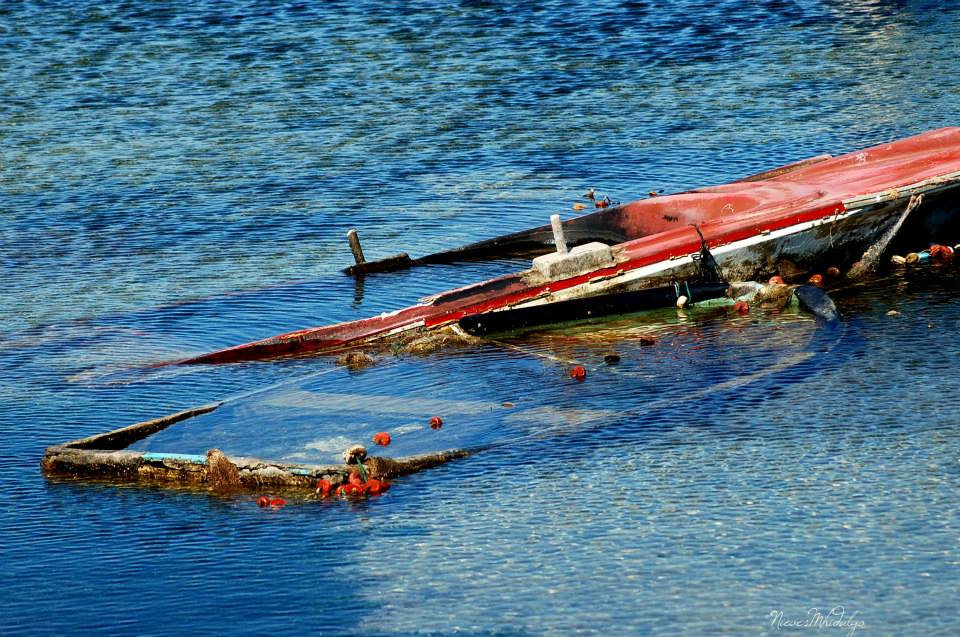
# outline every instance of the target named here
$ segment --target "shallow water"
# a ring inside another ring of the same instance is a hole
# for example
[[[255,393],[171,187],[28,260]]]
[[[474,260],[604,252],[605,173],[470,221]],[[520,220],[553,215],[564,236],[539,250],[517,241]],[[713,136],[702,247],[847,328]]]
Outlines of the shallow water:
[[[567,214],[588,186],[621,200],[722,182],[822,152],[838,153],[954,123],[960,104],[956,52],[960,12],[944,3],[870,1],[737,3],[551,2],[508,8],[485,2],[288,4],[167,2],[8,2],[0,7],[0,273],[0,437],[2,634],[316,633],[333,635],[834,634],[881,635],[955,635],[960,461],[955,425],[960,377],[950,363],[960,351],[956,268],[917,268],[833,292],[846,321],[834,331],[801,314],[732,316],[703,307],[680,318],[672,310],[522,335],[422,358],[385,356],[373,368],[351,373],[325,357],[214,367],[152,367],[161,363],[289,330],[393,310],[430,293],[526,267],[522,261],[430,267],[367,278],[361,288],[338,271],[350,262],[344,232],[358,226],[369,258],[407,251],[414,256],[546,222],[551,213]],[[394,431],[393,455],[457,447],[480,450],[470,458],[398,481],[388,494],[362,503],[297,502],[279,510],[260,510],[251,498],[47,479],[37,469],[44,447],[223,398],[225,407],[143,442],[144,448],[198,453],[215,444],[232,453],[323,462],[382,428]],[[848,626],[801,630],[771,623],[771,612],[799,622],[813,609],[843,608]],[[588,368],[584,384],[566,376],[574,361]],[[434,413],[446,420],[439,432],[425,425]],[[616,366],[602,363],[610,349],[623,355]]]

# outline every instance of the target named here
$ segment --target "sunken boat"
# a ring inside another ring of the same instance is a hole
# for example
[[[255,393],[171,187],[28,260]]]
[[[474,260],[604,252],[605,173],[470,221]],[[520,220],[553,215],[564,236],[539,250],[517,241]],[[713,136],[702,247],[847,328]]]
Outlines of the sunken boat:
[[[178,361],[183,364],[227,363],[333,351],[409,335],[451,328],[478,335],[532,325],[636,311],[674,304],[682,296],[692,302],[723,296],[730,281],[754,280],[778,274],[790,280],[828,264],[851,266],[873,245],[895,228],[904,242],[918,243],[935,237],[955,241],[960,179],[960,127],[948,127],[837,156],[820,155],[725,184],[616,205],[561,222],[556,215],[550,224],[412,260],[404,254],[379,262],[365,262],[353,235],[356,264],[347,270],[355,275],[422,264],[523,255],[535,256],[529,269],[427,297],[415,305],[369,318],[292,332]]]
[[[531,269],[434,295],[413,306],[366,319],[297,331],[183,360],[178,363],[222,363],[337,351],[452,331],[478,335],[536,325],[671,306],[682,296],[693,303],[727,294],[730,283],[778,275],[798,279],[828,263],[851,267],[851,273],[886,247],[913,246],[932,240],[956,242],[960,187],[960,128],[945,128],[836,157],[818,156],[723,185],[611,206],[561,223],[557,216],[551,224],[416,259],[403,255],[367,265],[357,244],[357,264],[349,269],[354,275],[430,263],[520,255],[534,256]],[[199,455],[136,450],[130,447],[174,425],[213,412],[226,403],[218,402],[48,448],[40,464],[47,475],[172,485],[231,493],[289,490],[300,494],[322,486],[347,488],[356,470],[384,478],[398,477],[470,455],[471,450],[457,449],[402,458],[368,458],[348,448],[343,464],[311,465],[244,457],[228,458],[216,448]],[[784,368],[775,364],[765,375]],[[787,360],[789,366],[807,358]]]

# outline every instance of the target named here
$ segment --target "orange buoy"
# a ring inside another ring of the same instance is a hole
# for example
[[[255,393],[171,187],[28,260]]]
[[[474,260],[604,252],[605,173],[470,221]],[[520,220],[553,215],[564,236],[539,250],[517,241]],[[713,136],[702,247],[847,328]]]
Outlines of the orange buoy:
[[[384,432],[379,432],[373,436],[373,442],[380,446],[388,446],[391,442],[391,437],[388,433]]]
[[[443,424],[443,419],[438,416],[432,416],[429,422],[431,429],[437,430],[441,428]]]
[[[585,368],[579,365],[573,367],[570,371],[570,377],[579,382],[583,382],[585,379],[587,374]]]
[[[260,496],[257,500],[257,505],[260,507],[266,507],[270,505],[270,498],[266,496]]]

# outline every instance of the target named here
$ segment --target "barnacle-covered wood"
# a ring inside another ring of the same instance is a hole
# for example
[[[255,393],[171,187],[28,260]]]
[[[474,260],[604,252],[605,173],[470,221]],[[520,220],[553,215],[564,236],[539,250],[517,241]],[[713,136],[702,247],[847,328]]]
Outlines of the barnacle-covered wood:
[[[467,347],[474,347],[484,343],[483,339],[469,335],[450,326],[444,328],[428,330],[423,329],[411,331],[388,339],[384,339],[383,346],[395,353],[419,356],[426,356],[442,350]]]
[[[374,358],[368,354],[362,351],[352,351],[341,355],[334,361],[337,366],[347,367],[351,371],[358,371],[372,365],[376,362]]]
[[[207,452],[206,458],[207,481],[214,489],[225,490],[239,489],[241,485],[240,475],[237,466],[232,463],[223,452],[217,449],[212,449]]]

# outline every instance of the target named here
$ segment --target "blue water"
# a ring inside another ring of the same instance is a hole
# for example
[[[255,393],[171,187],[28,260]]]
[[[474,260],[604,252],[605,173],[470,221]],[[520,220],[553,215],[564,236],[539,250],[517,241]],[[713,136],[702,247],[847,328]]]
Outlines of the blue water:
[[[960,629],[954,602],[960,582],[960,445],[955,415],[960,393],[958,269],[918,267],[833,292],[846,322],[831,332],[802,314],[732,316],[702,308],[682,318],[670,311],[530,334],[422,358],[384,355],[375,367],[351,373],[324,357],[217,367],[157,368],[150,365],[290,330],[394,310],[433,292],[526,267],[522,261],[431,267],[368,278],[360,288],[338,271],[350,263],[344,232],[358,226],[370,258],[407,251],[415,256],[547,222],[593,187],[619,201],[717,183],[823,152],[839,153],[958,122],[960,11],[950,3],[873,0],[730,2],[385,3],[31,2],[0,3],[0,314],[0,634],[636,635],[955,635]],[[291,499],[283,510],[259,510],[251,498],[44,478],[38,466],[44,447],[223,398],[224,408],[144,442],[144,448],[198,453],[216,444],[231,453],[325,461],[346,441],[364,441],[381,428],[394,431],[393,455],[465,446],[482,450],[470,458],[397,481],[388,494],[360,504]],[[770,617],[802,622],[811,610],[844,612],[845,626],[793,628]],[[572,363],[588,367],[586,383],[567,378]],[[439,410],[446,423],[439,432],[423,425]],[[602,363],[611,349],[623,355],[617,366]]]

